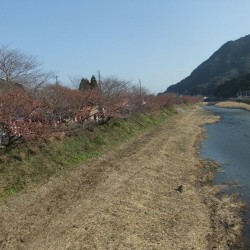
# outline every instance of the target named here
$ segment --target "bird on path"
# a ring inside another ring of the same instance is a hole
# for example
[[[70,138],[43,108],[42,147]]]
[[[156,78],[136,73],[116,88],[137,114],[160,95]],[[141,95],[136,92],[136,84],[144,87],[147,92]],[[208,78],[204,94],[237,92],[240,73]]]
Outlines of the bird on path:
[[[183,191],[183,185],[179,185],[181,186],[178,186],[175,190],[180,192],[181,194]]]

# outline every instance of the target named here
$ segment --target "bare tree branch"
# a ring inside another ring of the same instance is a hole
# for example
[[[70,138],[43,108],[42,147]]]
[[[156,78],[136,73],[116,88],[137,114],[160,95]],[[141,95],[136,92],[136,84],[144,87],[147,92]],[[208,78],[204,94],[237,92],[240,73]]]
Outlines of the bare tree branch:
[[[41,63],[38,62],[37,58],[33,56],[27,55],[16,49],[11,49],[6,46],[1,45],[0,48],[0,77],[5,81],[7,85],[20,84],[24,87],[33,88],[37,88],[46,83],[54,76],[53,72],[44,73],[41,69]]]

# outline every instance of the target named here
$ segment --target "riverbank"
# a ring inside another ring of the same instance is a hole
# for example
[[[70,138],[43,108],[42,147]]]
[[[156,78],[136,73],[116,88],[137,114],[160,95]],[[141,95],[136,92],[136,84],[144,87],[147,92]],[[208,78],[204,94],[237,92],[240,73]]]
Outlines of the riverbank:
[[[8,198],[8,197],[24,191],[27,187],[47,182],[52,177],[61,175],[68,171],[72,171],[80,165],[91,159],[97,158],[106,152],[113,150],[116,146],[130,138],[134,137],[153,127],[154,127],[167,120],[172,116],[176,114],[175,108],[168,108],[154,114],[143,114],[125,119],[119,118],[114,119],[105,124],[95,126],[90,123],[86,128],[78,127],[69,129],[62,132],[56,132],[48,137],[18,145],[18,147],[13,148],[8,152],[0,156],[0,200]]]
[[[233,249],[240,244],[240,236],[242,227],[241,220],[238,213],[240,204],[236,201],[235,197],[220,197],[216,196],[222,187],[212,186],[213,171],[205,171],[209,166],[210,170],[218,168],[217,164],[200,161],[197,149],[197,141],[201,140],[204,130],[202,126],[207,123],[215,122],[218,118],[196,106],[191,110],[179,110],[179,113],[159,125],[129,140],[107,154],[94,160],[90,160],[85,164],[64,176],[50,178],[49,182],[39,187],[31,188],[24,193],[6,200],[0,206],[0,221],[3,222],[0,227],[0,249],[170,249]]]
[[[223,192],[229,194],[239,194],[239,199],[246,203],[246,208],[242,216],[243,219],[246,223],[243,231],[244,241],[246,245],[246,249],[250,249],[250,212],[249,208],[250,202],[250,186],[249,181],[250,177],[249,168],[249,164],[250,158],[248,149],[249,145],[250,133],[249,129],[250,125],[250,119],[249,112],[242,109],[222,108],[212,106],[208,106],[203,108],[221,117],[220,122],[212,125],[205,126],[206,131],[208,134],[208,139],[203,144],[201,148],[201,156],[206,159],[210,159],[217,162],[221,163],[220,171],[217,173],[213,182],[214,184],[230,183],[230,188],[226,188]]]
[[[243,109],[249,111],[250,111],[250,105],[245,103],[237,102],[228,101],[224,102],[220,102],[215,105],[215,106],[223,108],[236,108]]]

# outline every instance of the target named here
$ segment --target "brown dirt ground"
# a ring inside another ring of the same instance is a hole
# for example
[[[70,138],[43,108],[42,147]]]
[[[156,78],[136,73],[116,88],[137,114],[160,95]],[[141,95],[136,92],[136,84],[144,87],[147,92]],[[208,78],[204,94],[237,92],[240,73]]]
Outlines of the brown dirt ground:
[[[196,107],[195,109],[181,112],[163,124],[123,144],[115,150],[97,160],[93,160],[64,176],[53,178],[43,186],[30,188],[27,192],[11,198],[0,205],[0,249],[119,249],[165,249],[169,250],[186,249],[236,249],[234,243],[239,240],[241,226],[237,211],[237,205],[232,197],[226,197],[220,200],[215,195],[219,188],[211,186],[208,181],[208,176],[202,173],[205,165],[198,158],[195,144],[203,130],[201,125],[215,120],[215,118]],[[175,190],[179,185],[183,185],[184,189],[182,193]]]

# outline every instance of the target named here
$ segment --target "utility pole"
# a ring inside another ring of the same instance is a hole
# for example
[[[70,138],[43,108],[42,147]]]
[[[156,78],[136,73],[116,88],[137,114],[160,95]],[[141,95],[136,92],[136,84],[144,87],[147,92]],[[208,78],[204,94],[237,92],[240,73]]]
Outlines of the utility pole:
[[[57,85],[58,83],[58,76],[55,76],[56,82]]]
[[[100,70],[97,71],[98,77],[98,82],[101,95],[102,94],[102,90],[101,81],[101,77]]]
[[[139,88],[140,98],[141,96],[142,89],[141,84],[141,79],[139,79]]]
[[[139,79],[139,100],[140,98],[139,108],[141,111],[142,101],[142,85],[141,87],[142,83],[141,85],[141,79]]]

